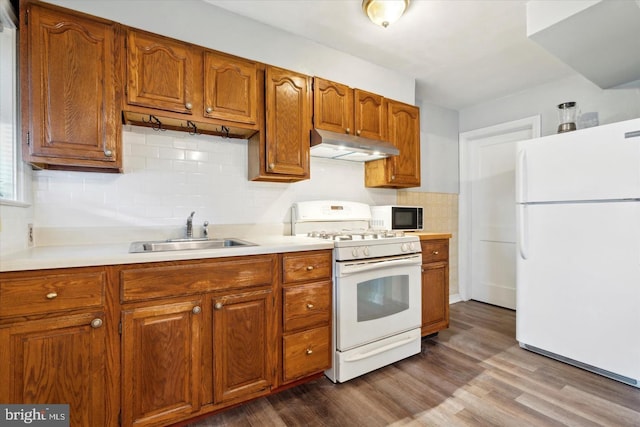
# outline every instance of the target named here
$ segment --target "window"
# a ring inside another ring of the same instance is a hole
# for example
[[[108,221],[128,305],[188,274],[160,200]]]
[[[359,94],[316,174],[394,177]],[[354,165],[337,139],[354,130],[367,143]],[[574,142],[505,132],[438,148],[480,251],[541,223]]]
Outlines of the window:
[[[22,199],[20,184],[21,172],[20,168],[21,164],[18,147],[17,126],[18,109],[17,98],[17,52],[16,45],[17,37],[16,20],[9,0],[0,0],[0,200],[18,201]]]

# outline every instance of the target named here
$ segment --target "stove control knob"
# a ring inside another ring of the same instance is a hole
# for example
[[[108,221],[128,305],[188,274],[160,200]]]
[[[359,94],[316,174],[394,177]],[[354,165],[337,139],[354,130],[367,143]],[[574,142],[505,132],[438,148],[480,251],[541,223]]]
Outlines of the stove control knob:
[[[415,243],[411,242],[408,244],[409,250],[413,251],[414,249],[414,244]]]
[[[369,247],[364,247],[363,252],[364,256],[369,256],[370,252],[369,251]]]
[[[359,254],[358,249],[359,248],[353,248],[352,250],[352,254],[354,258],[357,258]]]
[[[401,250],[402,252],[406,252],[408,251],[408,247],[406,243],[402,243],[401,246]]]

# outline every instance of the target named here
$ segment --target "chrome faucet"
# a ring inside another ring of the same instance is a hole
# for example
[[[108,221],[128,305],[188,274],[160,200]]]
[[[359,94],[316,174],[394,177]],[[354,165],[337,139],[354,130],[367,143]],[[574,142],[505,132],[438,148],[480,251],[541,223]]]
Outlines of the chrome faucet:
[[[186,237],[189,239],[193,238],[193,218],[195,214],[194,210],[187,219],[186,230]]]

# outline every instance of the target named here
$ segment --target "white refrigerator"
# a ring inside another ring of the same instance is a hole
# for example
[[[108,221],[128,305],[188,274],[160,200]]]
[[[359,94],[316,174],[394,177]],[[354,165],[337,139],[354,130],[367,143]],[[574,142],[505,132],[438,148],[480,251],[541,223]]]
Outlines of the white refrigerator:
[[[519,142],[516,170],[517,255],[516,337],[521,347],[640,388],[640,119],[627,121]]]

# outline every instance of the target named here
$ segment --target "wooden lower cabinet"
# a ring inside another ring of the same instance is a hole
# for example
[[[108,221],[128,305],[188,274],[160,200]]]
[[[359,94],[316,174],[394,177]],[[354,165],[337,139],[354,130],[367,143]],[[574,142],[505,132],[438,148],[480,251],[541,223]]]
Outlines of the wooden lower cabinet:
[[[202,302],[200,298],[186,301],[165,301],[149,306],[126,309],[122,313],[122,425],[127,426],[158,425],[196,412],[200,406],[200,370],[202,363],[201,356]]]
[[[101,267],[11,272],[0,273],[0,402],[19,404],[69,404],[70,427],[99,426],[113,426],[117,421],[117,387],[113,381],[115,369],[114,356],[117,339],[117,322],[112,321],[105,302],[107,287],[107,271]]]
[[[245,400],[258,395],[268,393],[273,382],[275,367],[275,356],[273,344],[275,336],[273,332],[273,294],[270,288],[243,294],[219,296],[212,299],[213,314],[212,318],[213,340],[213,372],[214,376],[213,393],[215,403]]]
[[[107,425],[106,407],[109,399],[105,396],[107,356],[106,345],[106,333],[102,323],[105,317],[102,311],[39,320],[19,322],[0,328],[0,395],[0,403],[39,404],[69,404],[70,427],[99,426]]]
[[[421,245],[423,262],[422,267],[422,325],[421,330],[422,336],[433,334],[449,326],[449,266],[448,261],[449,243],[448,239],[431,240],[422,241]]]
[[[307,376],[323,372],[331,367],[332,290],[332,251],[312,251],[283,255],[282,324],[282,360],[281,383],[286,384],[296,381]]]
[[[167,426],[218,411],[254,398],[278,391],[281,385],[306,380],[330,367],[331,319],[331,250],[119,265],[0,273],[0,403],[66,403],[70,405],[70,427]]]

